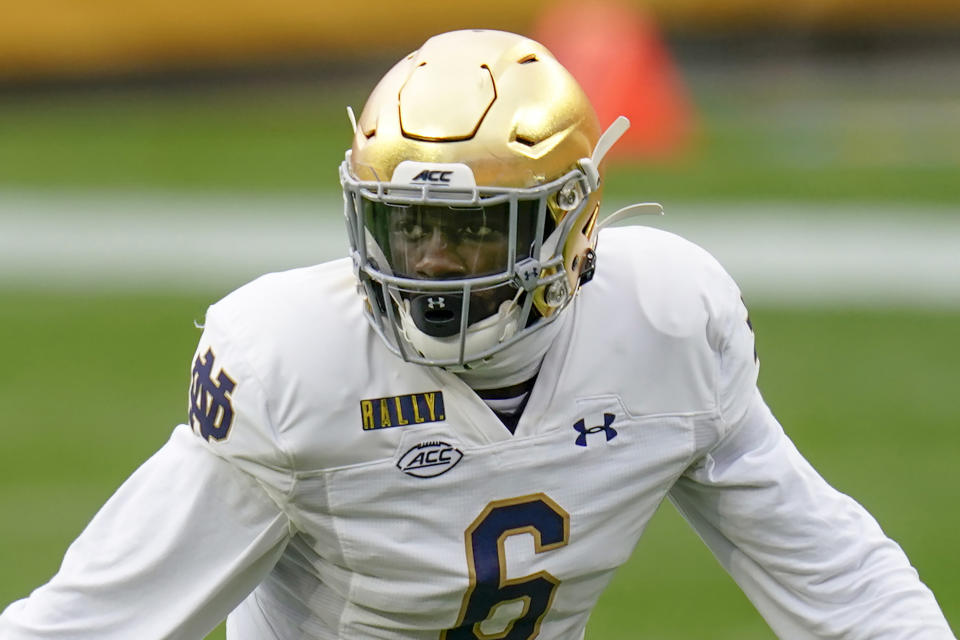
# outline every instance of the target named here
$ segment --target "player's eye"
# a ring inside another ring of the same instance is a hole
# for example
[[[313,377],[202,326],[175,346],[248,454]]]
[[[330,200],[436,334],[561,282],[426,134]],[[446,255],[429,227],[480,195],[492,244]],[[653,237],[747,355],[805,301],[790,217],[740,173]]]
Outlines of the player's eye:
[[[458,236],[467,240],[478,241],[487,241],[493,239],[497,232],[489,226],[480,224],[475,224],[462,227],[458,230]]]
[[[424,227],[420,223],[412,221],[405,221],[400,224],[400,231],[406,240],[411,241],[417,241],[423,239],[426,234]]]

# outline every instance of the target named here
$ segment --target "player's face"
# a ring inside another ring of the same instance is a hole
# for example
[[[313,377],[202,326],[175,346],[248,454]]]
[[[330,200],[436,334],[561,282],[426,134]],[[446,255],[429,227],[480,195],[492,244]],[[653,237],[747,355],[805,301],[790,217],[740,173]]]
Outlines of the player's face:
[[[510,269],[510,205],[506,203],[483,207],[469,207],[367,203],[366,220],[370,253],[386,261],[393,274],[406,278],[428,280],[459,280],[505,273]],[[500,305],[516,295],[517,289],[513,284],[506,283],[490,288],[471,289],[469,318],[472,323],[496,313]],[[516,240],[516,258],[520,259],[529,256],[533,245],[537,202],[521,201],[518,205]]]
[[[506,206],[489,209],[455,209],[434,207],[410,206],[397,210],[390,220],[389,243],[395,269],[404,276],[431,280],[460,278],[487,275],[505,270],[508,258],[509,222]]]

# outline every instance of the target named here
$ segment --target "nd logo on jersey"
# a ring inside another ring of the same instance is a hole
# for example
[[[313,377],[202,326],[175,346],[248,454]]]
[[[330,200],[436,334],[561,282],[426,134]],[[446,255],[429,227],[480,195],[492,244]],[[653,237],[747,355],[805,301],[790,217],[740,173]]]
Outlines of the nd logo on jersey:
[[[237,382],[221,369],[214,380],[212,373],[215,356],[210,347],[205,354],[196,358],[192,372],[190,389],[189,420],[191,427],[207,440],[225,440],[232,425],[234,414],[230,393],[234,390]]]

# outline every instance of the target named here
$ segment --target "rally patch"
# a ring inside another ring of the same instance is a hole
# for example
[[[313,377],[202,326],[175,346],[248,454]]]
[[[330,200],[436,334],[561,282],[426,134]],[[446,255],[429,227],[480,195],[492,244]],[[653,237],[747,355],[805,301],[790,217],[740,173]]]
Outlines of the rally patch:
[[[432,391],[399,396],[360,400],[361,426],[365,431],[445,421],[445,413],[442,391]]]

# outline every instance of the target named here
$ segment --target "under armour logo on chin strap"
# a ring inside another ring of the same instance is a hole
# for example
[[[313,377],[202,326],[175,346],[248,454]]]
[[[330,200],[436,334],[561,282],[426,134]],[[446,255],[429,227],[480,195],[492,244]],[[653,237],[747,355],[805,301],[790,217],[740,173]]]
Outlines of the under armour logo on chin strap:
[[[586,428],[584,419],[580,419],[572,426],[579,434],[575,442],[577,446],[587,447],[587,435],[600,432],[604,432],[608,442],[618,435],[617,431],[611,426],[616,416],[610,413],[603,413],[604,423],[602,426],[595,426],[590,428]]]
[[[431,310],[443,309],[446,307],[445,302],[445,298],[441,296],[436,297],[428,297],[427,300],[428,308]]]

